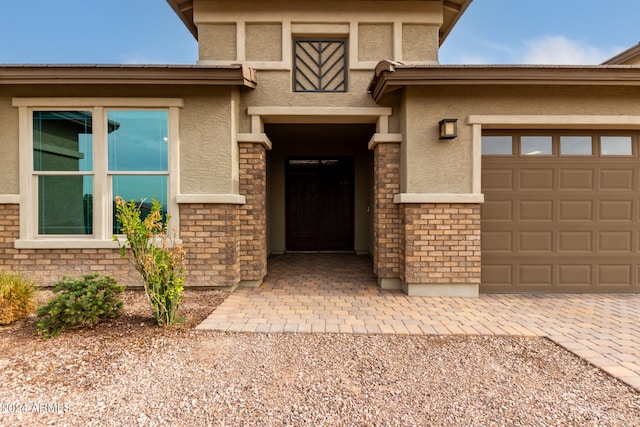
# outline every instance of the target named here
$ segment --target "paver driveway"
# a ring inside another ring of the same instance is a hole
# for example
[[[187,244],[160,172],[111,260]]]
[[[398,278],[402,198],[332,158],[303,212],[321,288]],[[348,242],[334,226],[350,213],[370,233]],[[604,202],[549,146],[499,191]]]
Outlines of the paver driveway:
[[[269,259],[269,273],[259,289],[238,288],[197,328],[225,331],[250,332],[424,334],[435,335],[465,334],[535,336],[548,338],[640,391],[640,294],[610,295],[555,295],[545,294],[503,295],[482,295],[478,298],[454,298],[410,297],[399,291],[381,290],[377,286],[369,258],[348,254],[287,254]]]

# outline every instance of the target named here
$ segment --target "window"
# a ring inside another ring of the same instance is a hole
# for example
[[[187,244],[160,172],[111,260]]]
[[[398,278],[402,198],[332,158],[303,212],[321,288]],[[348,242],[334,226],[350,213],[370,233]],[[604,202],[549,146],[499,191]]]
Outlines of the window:
[[[346,40],[319,40],[299,39],[294,41],[294,63],[293,84],[295,92],[347,92]]]
[[[512,136],[482,136],[482,155],[513,155],[512,140]]]
[[[592,136],[560,136],[560,155],[592,155]]]
[[[177,142],[177,106],[181,106],[181,100],[158,100],[154,102],[142,102],[145,108],[111,106],[58,108],[27,106],[29,99],[14,99],[14,104],[20,107],[21,123],[28,124],[28,129],[21,129],[21,155],[21,203],[28,209],[21,209],[21,242],[15,245],[22,247],[93,247],[111,247],[114,243],[111,236],[119,232],[115,215],[114,200],[117,195],[128,201],[133,200],[141,204],[143,213],[154,197],[162,203],[164,213],[175,211],[177,206],[170,202],[177,189],[177,177],[172,177],[171,170],[177,170],[173,139]],[[170,104],[165,108],[157,108],[146,104]],[[172,220],[172,228],[177,229],[177,221]],[[125,100],[123,104],[131,104],[136,100]],[[63,103],[71,105],[71,99]]]
[[[552,155],[553,151],[552,136],[521,136],[520,154],[526,156],[533,156]]]
[[[631,136],[601,136],[600,141],[600,154],[603,156],[630,156],[633,154],[632,149],[632,140]]]

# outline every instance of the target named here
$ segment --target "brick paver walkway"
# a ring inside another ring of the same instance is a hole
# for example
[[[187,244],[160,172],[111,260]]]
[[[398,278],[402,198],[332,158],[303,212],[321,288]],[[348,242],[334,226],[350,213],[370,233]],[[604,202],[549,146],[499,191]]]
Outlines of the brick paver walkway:
[[[269,262],[269,273],[261,287],[256,289],[238,288],[197,328],[226,331],[253,332],[433,334],[508,335],[546,337],[640,391],[640,295],[482,295],[478,298],[442,298],[410,297],[398,291],[380,290],[372,273],[370,259],[346,254],[292,254],[272,258]]]

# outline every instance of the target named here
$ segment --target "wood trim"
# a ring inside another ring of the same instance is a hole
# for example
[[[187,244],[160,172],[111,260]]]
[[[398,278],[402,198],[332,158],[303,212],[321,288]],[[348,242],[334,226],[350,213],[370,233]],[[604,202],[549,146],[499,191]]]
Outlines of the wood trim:
[[[533,129],[561,127],[568,129],[592,128],[596,127],[600,129],[640,129],[640,116],[622,115],[470,115],[467,122],[472,125],[480,125],[484,128],[499,129],[516,128],[524,128]]]
[[[120,84],[125,85],[206,85],[255,87],[257,83],[256,71],[243,65],[234,65],[213,67],[197,66],[149,66],[119,65],[115,66],[101,65],[82,65],[10,66],[0,66],[0,84],[6,85],[27,84],[47,84],[54,85],[85,84],[108,85]]]
[[[367,89],[377,103],[386,94],[395,90],[410,86],[459,85],[555,85],[574,86],[578,85],[591,86],[640,86],[640,67],[626,66],[465,66],[447,66],[435,65],[413,66],[391,61],[382,61],[377,65],[375,75]]]

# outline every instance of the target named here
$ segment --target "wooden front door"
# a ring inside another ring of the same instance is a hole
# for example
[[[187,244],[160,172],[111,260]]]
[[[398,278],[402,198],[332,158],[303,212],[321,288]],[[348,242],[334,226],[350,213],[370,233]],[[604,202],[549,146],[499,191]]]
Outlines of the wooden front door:
[[[330,158],[328,159],[288,159],[286,166],[286,249],[290,251],[349,251],[354,249],[354,170],[352,158]]]

